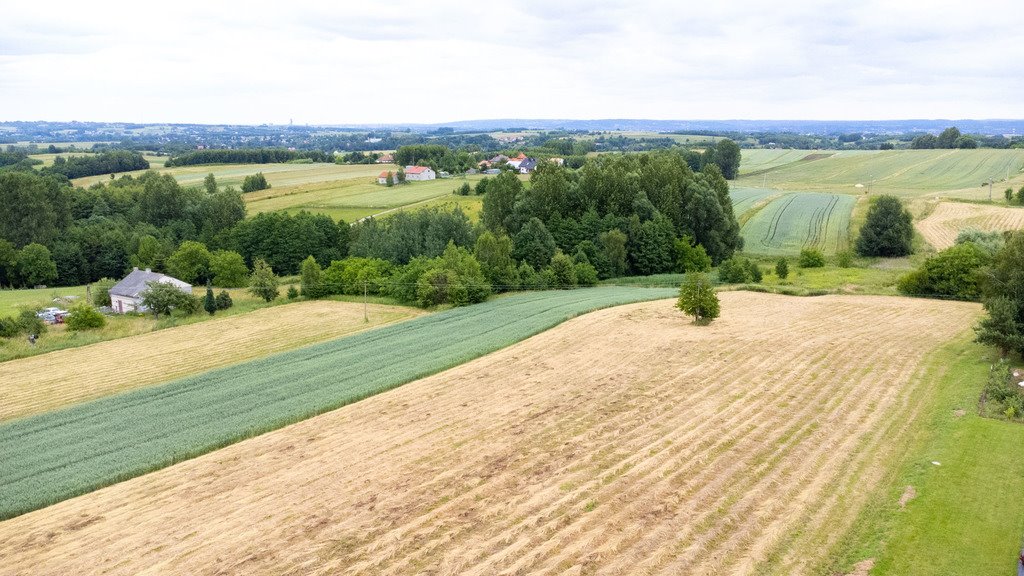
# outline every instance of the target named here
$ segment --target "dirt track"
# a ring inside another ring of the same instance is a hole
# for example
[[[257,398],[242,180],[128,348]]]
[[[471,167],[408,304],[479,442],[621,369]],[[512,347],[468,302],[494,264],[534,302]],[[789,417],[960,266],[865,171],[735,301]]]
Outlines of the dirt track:
[[[960,231],[970,228],[986,231],[997,231],[1016,230],[1024,228],[1024,209],[1018,209],[987,205],[950,202],[942,202],[937,205],[932,213],[922,220],[915,223],[916,228],[930,244],[940,251],[953,245]]]
[[[876,297],[795,298],[742,292],[722,293],[723,317],[708,327],[694,327],[665,301],[630,305],[589,314],[498,353],[336,411],[139,478],[0,523],[0,574],[116,573],[121,574],[533,574],[805,574],[844,533],[902,445],[900,435],[927,395],[928,383],[913,377],[926,353],[969,326],[980,310],[973,304]]]

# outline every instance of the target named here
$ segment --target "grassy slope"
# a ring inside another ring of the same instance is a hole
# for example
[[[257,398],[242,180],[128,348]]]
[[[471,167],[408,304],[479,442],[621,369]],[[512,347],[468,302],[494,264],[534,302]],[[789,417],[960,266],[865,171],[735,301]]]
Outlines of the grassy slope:
[[[991,362],[986,350],[970,341],[969,333],[934,353],[924,377],[935,384],[935,395],[916,428],[905,459],[898,465],[889,485],[858,520],[856,530],[836,554],[834,565],[823,567],[822,574],[850,568],[856,562],[868,558],[878,559],[872,575],[928,576],[951,575],[1011,575],[1024,531],[1024,459],[1020,455],[1024,439],[1024,425],[977,417],[977,401]],[[914,486],[918,495],[901,510],[897,503],[906,486]],[[957,409],[967,412],[962,418],[953,414]]]
[[[207,322],[175,327],[116,340],[0,363],[0,381],[9,383],[4,387],[4,402],[0,403],[0,422],[43,412],[129,390],[164,383],[175,379],[358,332],[381,325],[422,315],[423,311],[408,307],[373,305],[366,307],[366,318],[363,304],[320,300],[302,302],[225,317],[219,315]],[[131,358],[132,362],[111,362],[111,358]]]
[[[791,191],[813,191],[858,194],[869,188],[872,194],[887,193],[908,197],[939,194],[978,199],[988,199],[988,188],[981,189],[980,184],[992,177],[997,183],[995,191],[998,195],[1006,185],[1005,178],[1009,173],[1011,185],[1019,186],[1024,180],[1024,150],[977,149],[971,150],[836,151],[831,157],[813,161],[798,161],[770,167],[766,175],[758,172],[736,180],[737,186],[762,187],[767,181],[767,187]],[[749,169],[762,161],[760,151],[744,151],[743,155],[752,152]],[[751,172],[741,164],[741,174]],[[866,187],[860,190],[854,186],[859,183]]]
[[[855,203],[854,197],[847,195],[804,193],[794,193],[774,200],[743,224],[744,250],[748,252],[775,255],[796,255],[804,248],[815,248],[826,254],[831,254],[846,248],[851,213]]]
[[[454,309],[402,323],[224,368],[162,385],[129,392],[0,425],[0,507],[0,518],[15,516],[118,481],[133,477],[341,406],[459,364],[521,340],[585,312],[622,303],[672,297],[676,291],[605,287],[590,289],[517,294],[470,307]]]

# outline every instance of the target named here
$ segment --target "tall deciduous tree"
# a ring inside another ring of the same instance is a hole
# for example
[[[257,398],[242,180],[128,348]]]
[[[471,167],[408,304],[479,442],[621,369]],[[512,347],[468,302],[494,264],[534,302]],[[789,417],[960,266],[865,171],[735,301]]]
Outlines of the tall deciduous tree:
[[[322,268],[313,256],[308,256],[303,262],[300,269],[300,280],[301,294],[308,298],[321,298],[324,294],[324,284]]]
[[[912,250],[913,231],[912,217],[895,196],[884,195],[875,199],[868,211],[867,217],[856,242],[856,247],[859,254],[866,256],[896,257],[909,255]]]
[[[535,270],[539,270],[547,266],[551,261],[556,249],[556,244],[551,234],[541,220],[532,217],[516,235],[514,239],[514,255],[516,259],[529,263]]]
[[[262,298],[267,302],[274,300],[279,294],[277,277],[275,275],[271,267],[263,259],[257,259],[254,263],[253,270],[250,279],[248,291],[255,296]]]
[[[23,286],[32,286],[50,283],[57,278],[58,270],[49,250],[46,246],[36,243],[32,243],[19,250],[16,257],[17,272]]]
[[[166,266],[168,274],[191,284],[199,282],[204,282],[210,278],[210,264],[211,256],[205,244],[194,241],[185,241],[179,247],[166,261]]]
[[[729,180],[735,179],[738,175],[741,159],[741,151],[739,146],[730,139],[726,138],[719,141],[715,147],[714,163],[718,165],[724,177]]]

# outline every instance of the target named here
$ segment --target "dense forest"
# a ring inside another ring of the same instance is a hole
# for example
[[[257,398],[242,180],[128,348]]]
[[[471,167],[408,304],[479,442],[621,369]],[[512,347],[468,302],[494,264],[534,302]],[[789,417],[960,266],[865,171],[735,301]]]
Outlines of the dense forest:
[[[323,215],[270,213],[245,219],[245,206],[238,189],[219,187],[211,176],[203,187],[183,188],[171,176],[148,172],[138,177],[128,176],[84,188],[72,188],[64,176],[26,171],[0,171],[0,284],[22,286],[45,284],[72,285],[120,277],[133,266],[162,270],[194,283],[231,276],[234,284],[261,260],[279,274],[302,273],[310,258],[333,283],[321,289],[352,290],[354,282],[403,300],[432,304],[443,302],[464,303],[495,291],[588,285],[603,277],[687,270],[687,255],[699,250],[708,261],[720,262],[742,246],[722,170],[712,161],[694,172],[685,154],[677,152],[600,156],[578,170],[546,163],[534,173],[528,187],[511,171],[486,180],[479,186],[485,197],[481,224],[473,225],[461,211],[425,210],[347,225]],[[227,272],[228,267],[242,268],[241,274]],[[424,277],[429,287],[418,289]]]

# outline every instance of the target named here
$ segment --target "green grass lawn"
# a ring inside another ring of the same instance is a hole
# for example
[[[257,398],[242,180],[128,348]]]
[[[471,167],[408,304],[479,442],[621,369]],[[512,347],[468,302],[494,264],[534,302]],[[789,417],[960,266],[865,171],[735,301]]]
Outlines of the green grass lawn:
[[[64,296],[74,296],[80,298],[84,298],[86,294],[86,286],[81,286],[37,289],[24,289],[14,290],[6,289],[0,290],[0,316],[12,316],[18,314],[22,308],[29,308],[36,310],[48,307],[60,307],[60,304],[54,303],[53,299]]]
[[[934,353],[923,376],[933,384],[934,397],[928,400],[924,414],[915,425],[905,458],[898,466],[888,486],[858,520],[854,533],[834,556],[836,563],[822,568],[821,573],[844,573],[856,562],[869,558],[877,559],[872,575],[926,576],[967,575],[976,576],[1013,574],[1024,531],[1024,425],[977,416],[979,396],[993,358],[991,351],[971,342],[969,333]],[[902,510],[897,503],[907,486],[913,486],[917,495]]]
[[[47,326],[46,332],[41,334],[34,346],[21,336],[13,338],[0,338],[0,362],[137,335],[167,328],[207,321],[213,317],[203,312],[190,315],[174,314],[155,319],[150,315],[131,314],[107,316],[107,323],[103,328],[78,332],[69,331],[61,324]],[[0,316],[15,316],[24,308],[35,310],[58,305],[52,302],[52,298],[58,295],[76,295],[84,298],[87,288],[83,285],[74,287],[32,290],[0,290]],[[230,309],[218,312],[214,318],[243,314],[254,310],[288,303],[285,294],[289,285],[299,286],[298,277],[286,277],[279,280],[281,296],[269,303],[253,296],[244,288],[228,289],[234,304]],[[393,298],[371,297],[369,301],[374,303],[399,304]],[[357,296],[335,296],[330,299],[345,301],[363,301]],[[201,297],[205,295],[205,287],[196,287],[193,291],[195,295]],[[222,289],[214,289],[218,294]]]

